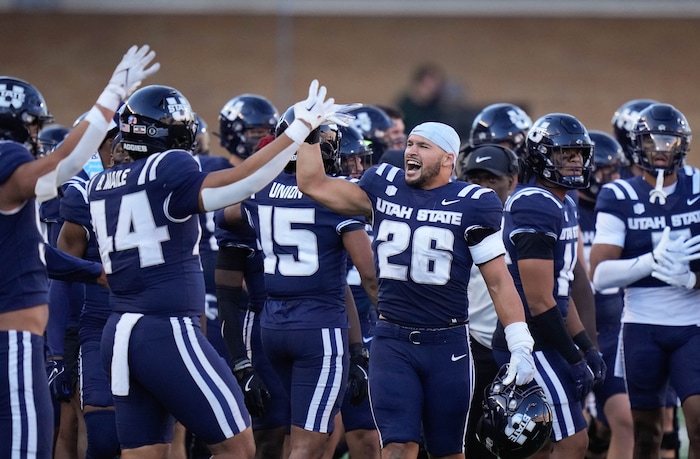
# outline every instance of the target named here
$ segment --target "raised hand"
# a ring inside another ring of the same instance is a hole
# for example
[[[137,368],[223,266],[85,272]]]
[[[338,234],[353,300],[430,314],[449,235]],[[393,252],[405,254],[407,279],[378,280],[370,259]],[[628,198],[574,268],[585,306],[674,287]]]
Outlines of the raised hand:
[[[140,86],[143,80],[158,71],[160,67],[159,63],[153,63],[150,67],[146,68],[155,58],[155,52],[151,50],[147,44],[140,47],[134,45],[126,53],[116,68],[107,86],[97,102],[101,106],[115,111],[124,100]]]

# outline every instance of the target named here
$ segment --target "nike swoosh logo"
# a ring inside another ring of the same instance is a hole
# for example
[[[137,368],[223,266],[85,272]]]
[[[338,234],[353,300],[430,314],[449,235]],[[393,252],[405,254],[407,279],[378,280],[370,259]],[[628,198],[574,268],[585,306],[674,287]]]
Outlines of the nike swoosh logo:
[[[244,391],[247,392],[251,390],[250,385],[251,382],[253,378],[252,374],[251,377],[247,380],[245,385],[244,387]]]
[[[484,161],[486,161],[492,159],[492,157],[490,156],[486,156],[482,157],[477,157],[475,160],[476,163],[478,164]]]
[[[368,337],[364,337],[363,335],[362,340],[364,343],[368,343],[372,341],[374,337],[372,336]]]
[[[458,361],[466,357],[467,355],[468,354],[464,354],[457,356],[456,356],[453,354],[452,353],[451,360],[454,362]]]
[[[443,204],[441,205],[450,205],[456,203],[460,201],[459,199],[457,200],[450,200],[450,201],[443,199],[441,203]]]
[[[696,197],[691,199],[687,199],[687,205],[692,205],[700,199],[700,196],[696,196]]]

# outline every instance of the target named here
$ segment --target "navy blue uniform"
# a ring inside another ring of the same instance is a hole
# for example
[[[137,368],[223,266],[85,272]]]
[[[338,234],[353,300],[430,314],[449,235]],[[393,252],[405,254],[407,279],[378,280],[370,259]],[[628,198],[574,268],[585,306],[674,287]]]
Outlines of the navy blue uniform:
[[[208,444],[219,443],[250,426],[250,417],[245,408],[241,391],[227,364],[200,331],[198,318],[204,311],[205,286],[199,254],[200,226],[197,216],[200,187],[206,175],[189,153],[181,150],[169,150],[135,162],[119,165],[94,177],[89,184],[88,193],[93,226],[97,237],[101,257],[111,288],[110,300],[113,312],[106,325],[102,342],[103,362],[111,374],[111,386],[115,401],[119,439],[125,449],[172,440],[172,415],[189,430]]]
[[[307,430],[326,433],[334,430],[333,419],[341,405],[348,375],[348,321],[345,304],[346,269],[347,257],[342,240],[342,233],[364,229],[364,224],[355,219],[339,215],[321,206],[298,191],[295,174],[282,173],[266,187],[243,203],[243,208],[252,223],[264,255],[263,268],[268,298],[261,314],[261,331],[263,346],[267,356],[287,391],[292,404],[289,416],[291,424]]]
[[[689,396],[700,393],[700,363],[696,357],[700,351],[700,310],[696,306],[700,297],[700,291],[670,286],[649,275],[625,287],[625,305],[622,315],[622,343],[625,379],[632,409],[646,410],[666,406],[666,391],[669,381],[682,401]],[[688,167],[679,170],[675,189],[668,194],[665,205],[649,202],[649,192],[653,189],[641,176],[609,183],[602,188],[596,204],[597,220],[595,243],[613,244],[622,248],[621,259],[633,258],[653,250],[665,226],[671,226],[671,238],[681,237],[688,238],[700,234],[700,171]],[[700,271],[700,260],[690,261],[690,271]]]
[[[488,238],[472,247],[467,244],[467,232],[474,228],[490,228],[496,233],[500,227],[503,204],[492,190],[456,181],[432,190],[417,189],[405,184],[404,171],[385,163],[371,168],[363,174],[359,184],[369,197],[373,207],[373,245],[379,281],[378,320],[373,331],[372,351],[370,355],[370,401],[382,444],[393,442],[424,442],[428,453],[441,456],[463,452],[467,417],[473,384],[473,370],[468,339],[468,311],[467,286],[472,263],[486,263],[504,253],[500,238]]]
[[[577,395],[576,384],[571,375],[569,364],[557,349],[546,345],[547,341],[544,337],[548,330],[539,330],[531,320],[532,315],[525,296],[517,262],[519,256],[512,238],[523,233],[535,233],[545,235],[555,240],[553,255],[554,298],[561,314],[565,318],[568,312],[574,268],[577,258],[578,232],[578,217],[576,204],[569,193],[563,201],[546,189],[535,186],[521,186],[507,199],[504,210],[504,225],[503,238],[510,260],[508,267],[524,305],[529,327],[535,341],[533,355],[537,370],[535,380],[543,389],[552,408],[553,420],[552,440],[557,441],[566,438],[587,427],[587,422],[583,415],[581,402]],[[499,322],[494,337],[493,346],[498,363],[502,365],[508,362],[508,355],[502,326]]]
[[[45,372],[44,338],[26,331],[10,330],[0,332],[0,364],[3,376],[0,380],[0,457],[36,458],[47,459],[51,457],[53,433],[53,409]],[[44,259],[44,240],[41,236],[36,201],[28,200],[17,209],[0,211],[0,251],[4,259],[0,266],[0,313],[25,309],[48,304],[48,281],[46,265]],[[0,141],[0,187],[23,164],[35,159],[21,144],[9,141]]]

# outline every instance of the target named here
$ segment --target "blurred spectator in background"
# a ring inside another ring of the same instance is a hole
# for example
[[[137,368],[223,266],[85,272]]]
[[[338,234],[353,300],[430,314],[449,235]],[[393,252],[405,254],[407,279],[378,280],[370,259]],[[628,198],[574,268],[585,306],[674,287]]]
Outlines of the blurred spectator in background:
[[[397,99],[396,105],[404,114],[405,130],[410,131],[418,124],[428,121],[439,121],[462,129],[457,131],[461,138],[467,138],[473,117],[479,112],[479,107],[472,107],[465,99],[464,89],[460,85],[448,80],[442,67],[433,63],[425,63],[416,67],[412,75],[408,88]]]
[[[401,168],[405,167],[403,155],[406,145],[407,137],[405,129],[404,115],[401,110],[393,106],[378,105],[378,107],[388,115],[392,122],[392,127],[386,130],[384,139],[386,144],[386,150],[380,157],[375,159],[375,162],[385,162]]]

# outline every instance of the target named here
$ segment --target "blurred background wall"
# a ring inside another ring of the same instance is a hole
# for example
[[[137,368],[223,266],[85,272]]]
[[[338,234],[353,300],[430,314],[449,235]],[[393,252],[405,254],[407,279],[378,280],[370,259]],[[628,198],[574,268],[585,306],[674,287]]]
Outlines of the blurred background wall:
[[[34,84],[43,94],[58,123],[69,125],[93,104],[121,56],[131,44],[150,44],[163,68],[146,83],[171,85],[181,90],[215,133],[218,129],[216,116],[226,101],[240,93],[256,93],[268,97],[282,113],[292,103],[305,97],[310,80],[317,77],[337,101],[392,105],[409,84],[413,71],[426,62],[441,67],[448,78],[454,102],[478,109],[492,102],[513,102],[521,105],[533,119],[550,112],[567,112],[577,117],[589,128],[611,132],[610,118],[619,106],[632,98],[649,98],[673,104],[684,113],[697,134],[696,147],[689,155],[689,163],[700,167],[700,93],[697,82],[700,71],[700,1],[696,0],[542,0],[538,1],[404,0],[305,1],[301,0],[150,0],[0,0],[0,74],[22,78]],[[472,120],[469,116],[459,122],[458,130],[467,132]],[[214,144],[211,151],[221,154],[223,149]]]

